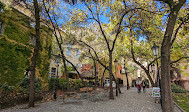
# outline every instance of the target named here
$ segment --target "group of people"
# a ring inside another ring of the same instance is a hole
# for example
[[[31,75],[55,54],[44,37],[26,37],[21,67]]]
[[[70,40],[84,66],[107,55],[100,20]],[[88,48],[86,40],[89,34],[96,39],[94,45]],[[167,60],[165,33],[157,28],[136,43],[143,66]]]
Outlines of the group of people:
[[[140,80],[142,79],[139,77],[138,78],[136,81],[136,86],[139,94],[141,92],[141,88],[143,88],[143,92],[145,92],[145,90],[146,84],[144,80]]]

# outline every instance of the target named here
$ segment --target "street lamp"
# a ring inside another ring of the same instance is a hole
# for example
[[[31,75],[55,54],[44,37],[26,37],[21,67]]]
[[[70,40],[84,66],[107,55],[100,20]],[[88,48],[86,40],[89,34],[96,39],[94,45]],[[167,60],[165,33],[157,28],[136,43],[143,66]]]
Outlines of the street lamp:
[[[160,84],[159,80],[160,82],[159,73],[158,64],[157,57],[159,53],[159,46],[158,46],[154,43],[153,47],[151,48],[154,56],[156,57],[157,67],[157,73],[158,71],[157,76],[157,81],[156,86],[158,86],[158,82],[159,82],[159,86],[160,88]]]
[[[57,96],[57,92],[58,80],[58,71],[59,65],[61,58],[60,54],[56,55],[55,56],[55,61],[54,61],[56,65],[57,63],[57,72],[55,84],[54,99],[58,98],[55,96]]]
[[[154,43],[153,47],[151,49],[154,55],[154,56],[158,56],[159,52],[159,46],[158,46]]]
[[[162,97],[161,93],[162,95],[161,90],[161,83],[159,74],[158,63],[157,59],[158,61],[157,57],[159,53],[159,46],[156,46],[155,42],[152,48],[151,48],[154,55],[155,57],[156,55],[157,68],[158,73],[157,74],[157,81],[156,86],[160,85],[159,86],[160,90],[160,97],[161,95],[160,100],[161,106],[162,108]],[[159,81],[159,85],[158,83]]]
[[[118,96],[118,87],[117,82],[118,84],[117,80],[116,69],[118,62],[115,58],[114,62],[115,66],[115,74],[116,80],[115,78],[116,86],[116,96]]]

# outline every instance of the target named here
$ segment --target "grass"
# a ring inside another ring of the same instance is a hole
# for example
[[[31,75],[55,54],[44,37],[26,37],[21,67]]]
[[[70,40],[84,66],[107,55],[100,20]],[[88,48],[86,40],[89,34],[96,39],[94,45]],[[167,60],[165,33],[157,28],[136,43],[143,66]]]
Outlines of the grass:
[[[187,112],[189,112],[189,93],[174,93],[173,96],[174,101],[183,109]]]

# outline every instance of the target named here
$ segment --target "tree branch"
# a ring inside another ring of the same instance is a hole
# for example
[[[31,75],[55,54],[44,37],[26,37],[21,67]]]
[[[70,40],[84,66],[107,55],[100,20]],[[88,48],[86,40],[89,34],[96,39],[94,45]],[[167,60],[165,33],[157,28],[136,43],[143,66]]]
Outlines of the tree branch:
[[[171,42],[171,46],[172,46],[177,36],[179,30],[182,26],[184,24],[189,20],[189,15],[185,20],[181,22],[175,31],[174,36],[173,34],[173,38]]]
[[[96,19],[93,13],[93,12],[86,3],[85,4],[87,8],[91,13],[93,18],[91,19],[94,19],[98,24],[100,28],[100,30],[106,42],[108,49],[111,50],[110,47],[109,43],[103,29],[101,24],[98,16],[97,15],[98,18]],[[97,21],[97,19],[98,19],[98,20]]]
[[[182,57],[177,60],[175,61],[172,61],[170,64],[176,63],[183,59],[185,59],[189,58],[189,57]]]
[[[149,71],[149,69],[150,65],[154,63],[154,62],[160,58],[162,57],[160,56],[158,57],[149,63],[147,67]]]

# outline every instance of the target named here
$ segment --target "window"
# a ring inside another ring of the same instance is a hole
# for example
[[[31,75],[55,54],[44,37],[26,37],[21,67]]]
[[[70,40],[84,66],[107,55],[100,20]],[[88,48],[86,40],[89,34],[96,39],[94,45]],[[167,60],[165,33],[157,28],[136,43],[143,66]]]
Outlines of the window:
[[[66,45],[68,46],[67,53],[67,55],[71,56],[71,44]]]
[[[56,68],[52,67],[51,72],[51,77],[54,78],[55,78],[56,70]]]
[[[79,50],[77,50],[76,53],[76,58],[79,58]]]

